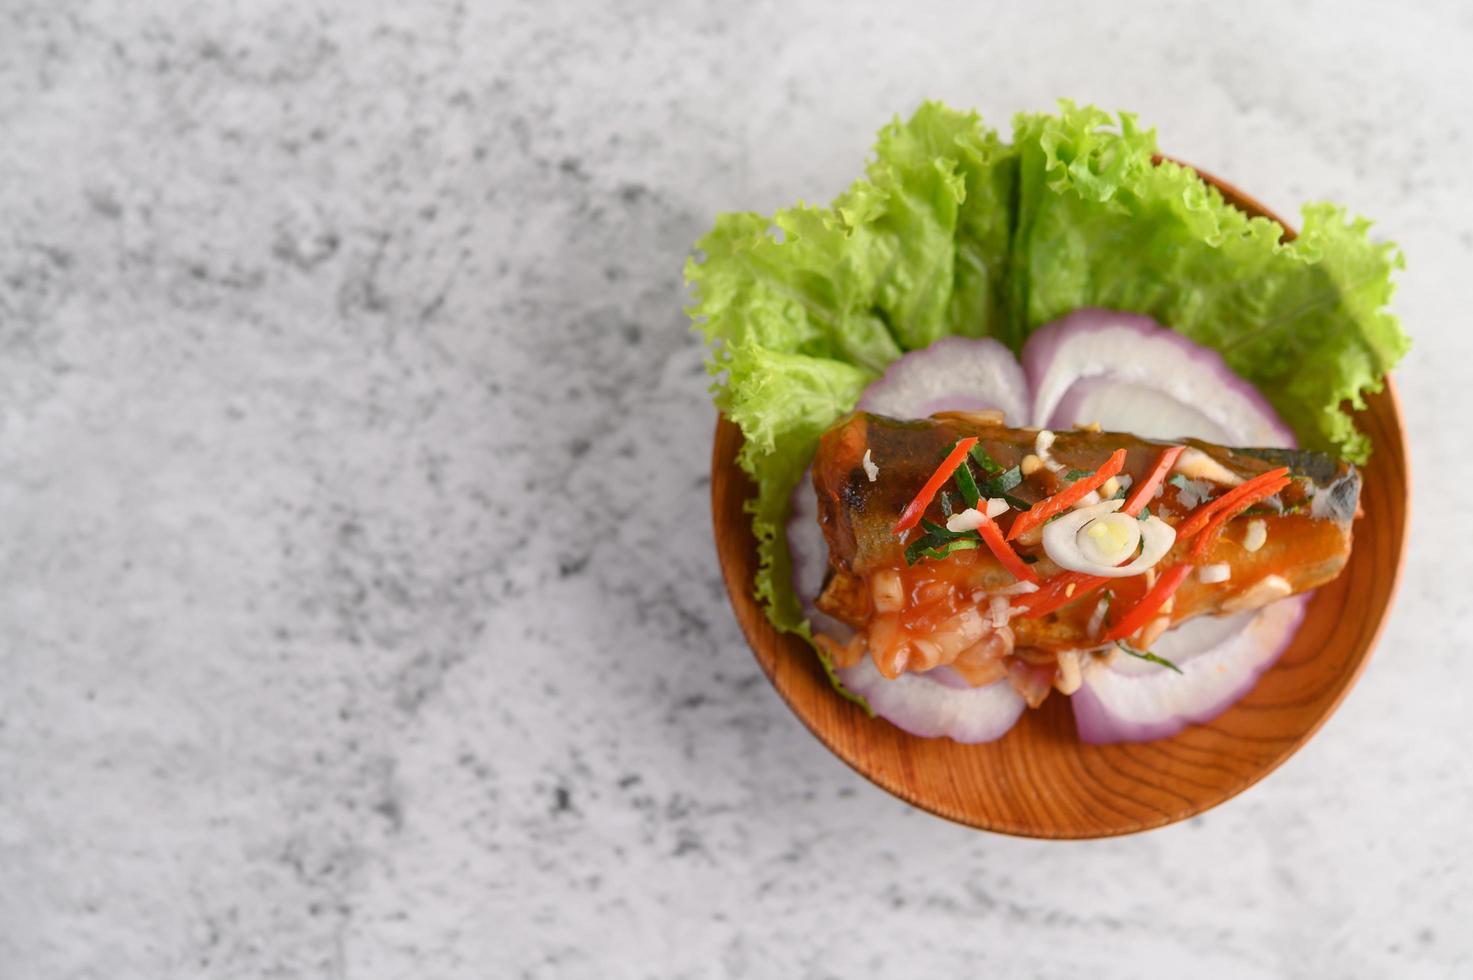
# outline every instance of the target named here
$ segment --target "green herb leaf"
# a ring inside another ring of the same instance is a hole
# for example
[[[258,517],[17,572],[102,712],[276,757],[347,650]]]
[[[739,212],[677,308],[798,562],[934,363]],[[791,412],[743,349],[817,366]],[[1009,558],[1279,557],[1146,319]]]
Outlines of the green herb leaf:
[[[1143,521],[1148,520],[1151,516],[1149,505],[1147,505],[1142,507],[1142,509],[1138,516],[1138,520]]]
[[[948,491],[942,489],[940,496],[941,508],[944,516],[948,518],[953,516],[953,509]]]
[[[1093,475],[1093,471],[1088,471],[1080,469],[1074,469],[1070,468],[1065,475],[1065,479],[1071,482],[1071,483],[1088,477]]]
[[[944,546],[946,541],[929,534],[923,534],[907,546],[904,552],[904,556],[908,565],[915,565],[928,550]]]
[[[927,534],[946,541],[978,536],[976,531],[954,531],[922,517],[920,523],[923,529]]]
[[[999,496],[1014,508],[1020,511],[1027,511],[1031,509],[1031,503],[1009,493],[1005,492]]]
[[[1179,667],[1169,660],[1151,652],[1139,650],[1122,640],[1115,644],[1128,655],[1171,669],[1179,674],[1184,673]]]
[[[1022,483],[1023,477],[1020,467],[1015,466],[986,481],[979,489],[980,496],[988,497],[1003,497]]]
[[[923,557],[939,560],[943,559],[956,552],[967,550],[975,550],[981,546],[981,542],[973,537],[950,541],[939,547],[928,549],[922,552]]]
[[[981,542],[975,538],[944,539],[931,534],[927,534],[918,539],[905,549],[905,558],[908,565],[914,565],[923,558],[942,559],[957,551],[971,550],[980,546]]]
[[[1299,513],[1309,509],[1309,505],[1303,501],[1292,505],[1287,505],[1282,508],[1276,508],[1259,504],[1250,507],[1242,512],[1246,516],[1280,516]]]
[[[1177,473],[1168,478],[1167,482],[1180,489],[1185,489],[1187,485],[1188,481],[1184,474]]]
[[[954,479],[964,499],[969,507],[977,507],[981,494],[967,463],[964,459],[954,474]]]
[[[1003,468],[979,443],[971,449],[970,454],[973,460],[977,462],[985,474],[992,476],[1002,472]]]

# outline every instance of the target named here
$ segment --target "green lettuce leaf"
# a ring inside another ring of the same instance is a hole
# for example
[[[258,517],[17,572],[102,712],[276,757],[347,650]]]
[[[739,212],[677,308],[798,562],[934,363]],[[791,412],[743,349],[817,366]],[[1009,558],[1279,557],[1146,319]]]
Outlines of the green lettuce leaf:
[[[1361,463],[1371,448],[1342,405],[1358,406],[1408,348],[1407,338],[1385,308],[1401,258],[1393,246],[1369,239],[1369,224],[1327,204],[1307,206],[1300,238],[1284,244],[1278,224],[1239,213],[1187,168],[1153,161],[1156,137],[1132,118],[1063,102],[1056,114],[1020,115],[1008,144],[976,117],[931,102],[881,131],[868,171],[827,208],[799,205],[768,217],[752,213],[722,214],[684,270],[696,297],[688,312],[709,343],[716,405],[742,428],[747,442],[738,461],[759,487],[750,509],[762,563],[754,587],[776,627],[810,636],[793,592],[783,527],[791,495],[825,429],[853,407],[864,387],[899,355],[948,335],[994,336],[1017,351],[1032,330],[1079,307],[1099,306],[1143,313],[1222,353],[1234,370],[1260,387],[1308,448],[1327,449]]]
[[[761,561],[755,589],[778,629],[807,633],[793,590],[783,528],[791,494],[812,456],[819,434],[853,407],[864,387],[905,350],[921,348],[948,334],[985,335],[1006,329],[1005,283],[1010,247],[1010,201],[1016,176],[1016,154],[976,117],[928,102],[906,123],[894,122],[883,131],[869,170],[828,208],[799,205],[768,217],[751,213],[722,214],[686,265],[685,274],[697,294],[689,314],[710,345],[716,405],[742,428],[746,441],[739,463],[758,485],[758,496],[749,503]]]
[[[758,486],[758,495],[746,504],[753,518],[763,567],[756,583],[757,596],[766,603],[775,625],[792,630],[804,621],[792,587],[784,526],[792,493],[812,457],[819,437],[835,420],[853,408],[863,390],[876,377],[872,372],[839,360],[773,351],[752,344],[733,349],[725,363],[728,381],[717,404],[743,431],[746,440],[737,460]]]
[[[1295,430],[1303,445],[1364,463],[1371,449],[1341,402],[1363,408],[1362,393],[1374,390],[1410,345],[1394,317],[1383,310],[1392,292],[1391,274],[1403,263],[1394,246],[1369,240],[1369,222],[1348,220],[1342,210],[1322,203],[1303,209],[1303,231],[1296,241],[1281,243],[1282,226],[1238,211],[1188,169],[1169,162],[1154,164],[1155,134],[1140,129],[1129,114],[1120,114],[1118,126],[1101,110],[1063,104],[1058,115],[1020,116],[1015,122],[1015,141],[1023,153],[1023,178],[1013,242],[1012,312],[1017,336],[1081,307],[1096,306],[1144,313],[1222,354],[1233,370],[1257,386]]]

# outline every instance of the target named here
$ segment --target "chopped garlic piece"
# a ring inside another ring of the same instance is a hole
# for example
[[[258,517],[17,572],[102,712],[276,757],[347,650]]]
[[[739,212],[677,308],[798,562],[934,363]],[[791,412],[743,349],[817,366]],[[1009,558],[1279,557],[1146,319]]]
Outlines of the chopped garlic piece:
[[[1010,618],[1009,614],[1010,604],[1008,597],[999,595],[991,597],[989,604],[990,619],[994,628],[1001,628],[1007,626]]]
[[[877,481],[879,470],[878,465],[873,462],[870,449],[866,449],[865,453],[862,460],[862,466],[868,478],[869,482],[873,483]]]
[[[1035,439],[1035,452],[1042,465],[1056,473],[1063,472],[1066,468],[1063,464],[1052,458],[1050,454],[1050,448],[1054,444],[1056,435],[1047,428],[1039,431]]]
[[[1025,477],[1031,476],[1044,466],[1043,461],[1037,455],[1029,454],[1023,457],[1020,464],[1021,473]]]
[[[1243,548],[1251,553],[1257,551],[1266,543],[1267,535],[1267,529],[1266,522],[1261,519],[1254,519],[1249,522],[1246,527],[1242,544]]]
[[[1058,652],[1057,659],[1057,670],[1054,686],[1062,694],[1068,696],[1078,691],[1082,684],[1081,653],[1076,650],[1067,650]]]
[[[1100,634],[1110,603],[1110,598],[1106,596],[1101,598],[1097,603],[1086,626],[1085,635],[1091,639],[1097,638]]]
[[[1200,479],[1227,486],[1236,486],[1244,482],[1243,478],[1229,470],[1214,458],[1193,447],[1188,447],[1179,457],[1173,468],[1174,472],[1180,473],[1189,479]]]
[[[955,532],[965,532],[978,529],[983,523],[983,514],[974,508],[968,508],[947,518],[946,525],[948,531]]]
[[[872,580],[872,598],[876,611],[882,613],[897,612],[905,606],[904,586],[899,572],[893,569],[888,569],[876,573]]]
[[[1201,566],[1198,571],[1198,579],[1205,584],[1214,584],[1226,581],[1231,578],[1231,567],[1226,563],[1217,563]]]
[[[985,512],[989,518],[995,519],[1005,513],[1010,509],[1010,505],[1004,498],[991,498],[987,500]]]
[[[1138,636],[1138,642],[1142,648],[1149,649],[1164,634],[1171,624],[1170,615],[1159,615],[1150,621],[1143,627]]]

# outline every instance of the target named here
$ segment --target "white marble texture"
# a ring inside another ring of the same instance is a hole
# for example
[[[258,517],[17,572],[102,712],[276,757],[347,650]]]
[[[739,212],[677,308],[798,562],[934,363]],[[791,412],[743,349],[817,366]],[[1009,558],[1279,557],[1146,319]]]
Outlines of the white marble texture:
[[[0,979],[985,976],[1439,977],[1473,975],[1473,772],[1466,749],[1473,667],[1467,419],[1473,416],[1472,18],[1463,5],[1237,4],[459,3],[2,0],[0,36]],[[1397,304],[1417,342],[1400,375],[1418,485],[1411,550],[1399,604],[1370,670],[1322,735],[1265,783],[1203,818],[1133,839],[1063,845],[981,835],[911,809],[860,780],[807,735],[760,678],[726,608],[709,537],[706,472],[711,421],[697,343],[685,331],[680,261],[716,211],[828,198],[857,173],[875,128],[928,95],[979,108],[995,122],[1060,95],[1138,110],[1169,148],[1287,209],[1326,196],[1373,215],[1409,256]]]

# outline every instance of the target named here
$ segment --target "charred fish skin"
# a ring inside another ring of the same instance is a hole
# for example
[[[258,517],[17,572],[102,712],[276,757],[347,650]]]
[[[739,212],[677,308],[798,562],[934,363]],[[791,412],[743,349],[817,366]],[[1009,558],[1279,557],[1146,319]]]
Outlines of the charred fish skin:
[[[1240,448],[1235,452],[1261,459],[1276,467],[1287,466],[1293,475],[1306,478],[1315,489],[1312,506],[1316,516],[1348,526],[1353,520],[1358,508],[1362,481],[1359,471],[1352,465],[1344,463],[1327,454],[1309,451],[1271,448]]]
[[[892,531],[898,517],[958,439],[975,435],[986,458],[1001,471],[1033,469],[1008,494],[1018,503],[1032,505],[1069,485],[1079,471],[1094,471],[1116,450],[1126,451],[1122,476],[1141,481],[1168,447],[1185,444],[1201,452],[1198,462],[1230,481],[1243,481],[1286,465],[1293,482],[1271,500],[1230,521],[1201,563],[1227,565],[1230,581],[1223,586],[1190,579],[1177,594],[1173,621],[1230,610],[1232,601],[1255,582],[1275,575],[1296,593],[1333,580],[1347,562],[1361,481],[1356,469],[1325,454],[1293,450],[1224,447],[1191,439],[1172,442],[1141,439],[1127,434],[1074,430],[1052,433],[1041,442],[1038,431],[952,417],[905,421],[859,413],[840,421],[822,437],[812,472],[820,520],[830,550],[830,587],[819,607],[856,626],[868,616],[862,579],[884,568],[906,568],[905,542]],[[1061,649],[1088,645],[1084,630],[1098,595],[1037,619],[1014,620],[1019,644]],[[985,551],[964,553],[968,586],[989,592],[1014,581]],[[1148,508],[1168,523],[1180,523],[1197,504],[1181,484],[1166,486]],[[1019,549],[1043,581],[1061,571],[1033,542],[1018,541]],[[1260,520],[1268,542],[1245,547],[1247,524]],[[939,497],[926,511],[931,521],[945,523]],[[1161,566],[1185,560],[1186,548],[1178,544]],[[879,471],[873,481],[862,464],[867,454]],[[959,509],[955,483],[948,483],[952,504]],[[1045,441],[1046,465],[1037,453]],[[1214,497],[1227,487],[1209,488]]]
[[[903,421],[857,412],[837,423],[821,438],[813,469],[813,484],[833,566],[857,573],[903,560],[903,546],[891,531],[896,519],[957,439],[977,435],[980,448],[1004,470],[1027,466],[1027,457],[1036,456],[1038,429],[1010,429],[999,424],[977,424],[954,418]],[[1063,488],[1071,471],[1096,469],[1116,448],[1127,451],[1123,476],[1141,480],[1166,446],[1189,445],[1205,454],[1237,478],[1247,479],[1280,466],[1288,466],[1296,482],[1280,498],[1287,509],[1309,508],[1314,518],[1330,521],[1348,532],[1358,504],[1361,477],[1352,466],[1321,453],[1293,450],[1229,448],[1191,439],[1172,442],[1145,440],[1128,434],[1071,430],[1056,433],[1048,450],[1052,468],[1040,467],[1013,490],[1012,495],[1031,505]],[[862,464],[866,451],[879,468],[878,479],[870,482]],[[931,521],[944,520],[939,499],[926,512]]]

